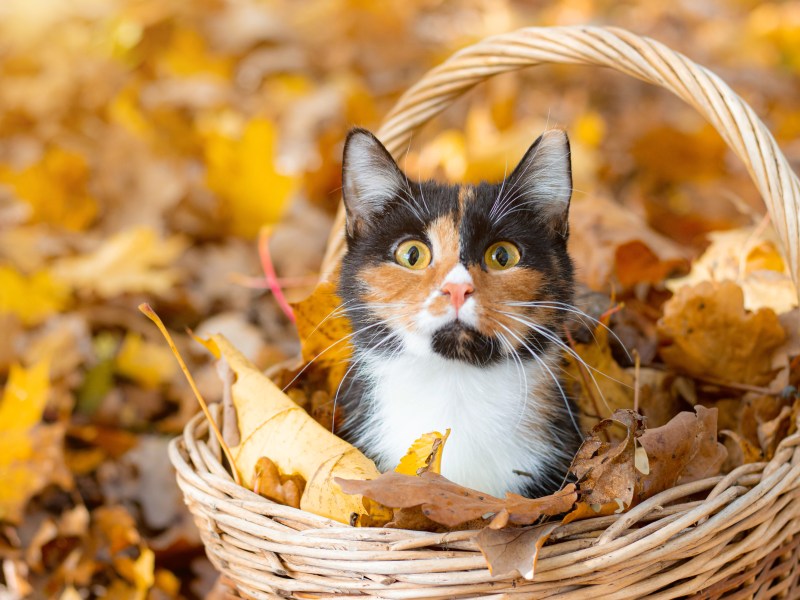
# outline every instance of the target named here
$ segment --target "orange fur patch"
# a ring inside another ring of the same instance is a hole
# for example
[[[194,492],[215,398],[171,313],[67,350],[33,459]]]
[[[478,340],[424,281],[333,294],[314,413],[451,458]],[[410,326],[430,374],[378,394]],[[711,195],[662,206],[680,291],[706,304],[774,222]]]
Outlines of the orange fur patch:
[[[374,312],[381,318],[390,321],[393,327],[414,329],[414,318],[427,309],[431,315],[440,316],[448,310],[450,299],[446,294],[437,294],[425,305],[432,292],[440,290],[446,276],[459,263],[460,238],[458,227],[452,215],[445,215],[432,222],[427,231],[431,244],[432,261],[429,267],[419,271],[408,269],[392,262],[364,269],[360,274],[368,290],[364,299],[373,304]],[[521,267],[503,271],[484,271],[479,265],[471,265],[468,270],[474,282],[474,298],[477,304],[478,330],[488,336],[504,335],[517,350],[522,345],[503,327],[507,328],[523,339],[527,334],[529,329],[517,320],[498,311],[510,313],[546,326],[552,321],[553,309],[505,305],[510,302],[526,302],[538,297],[537,291],[542,283],[542,273]],[[469,201],[468,188],[461,188],[458,202]],[[384,304],[397,304],[401,306],[381,306]]]

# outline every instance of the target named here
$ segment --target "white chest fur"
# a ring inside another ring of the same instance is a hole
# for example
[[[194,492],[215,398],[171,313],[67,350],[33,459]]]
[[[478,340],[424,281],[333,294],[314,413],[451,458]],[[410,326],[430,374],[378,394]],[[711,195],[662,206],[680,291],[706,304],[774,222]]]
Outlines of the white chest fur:
[[[547,431],[551,400],[542,401],[542,391],[552,383],[551,375],[535,361],[517,363],[510,359],[487,367],[476,366],[431,354],[420,356],[403,353],[390,358],[365,355],[361,373],[369,380],[367,397],[362,398],[368,408],[358,428],[356,444],[375,456],[381,471],[393,469],[415,439],[426,432],[452,430],[443,455],[442,474],[457,483],[501,497],[508,491],[518,492],[534,478],[543,473],[544,467],[558,450],[542,432]]]

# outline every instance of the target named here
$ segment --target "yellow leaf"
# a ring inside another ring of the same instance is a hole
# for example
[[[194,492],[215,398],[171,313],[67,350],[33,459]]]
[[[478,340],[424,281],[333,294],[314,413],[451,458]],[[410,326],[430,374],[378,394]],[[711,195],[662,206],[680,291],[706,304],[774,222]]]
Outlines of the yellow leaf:
[[[45,361],[27,370],[15,365],[11,369],[0,404],[0,482],[0,520],[19,522],[29,499],[50,483],[56,483],[66,488],[71,485],[71,477],[64,463],[63,452],[64,427],[60,424],[46,425],[40,423],[49,390],[48,366]]]
[[[419,475],[423,472],[441,473],[441,462],[444,445],[450,433],[450,428],[443,434],[437,431],[425,434],[416,440],[401,459],[395,471],[407,475]]]
[[[170,350],[161,344],[155,344],[144,341],[140,334],[128,332],[116,357],[115,368],[118,373],[136,381],[147,388],[153,389],[162,383],[170,380],[175,374],[177,369]]]
[[[602,141],[605,135],[605,123],[602,117],[596,112],[588,112],[583,114],[575,121],[574,125],[570,128],[576,141],[591,148],[596,148]]]
[[[133,567],[134,583],[140,598],[145,599],[147,590],[153,585],[155,579],[154,575],[155,561],[155,556],[153,551],[148,548],[143,548],[139,557],[135,562]]]
[[[608,417],[618,409],[629,409],[633,407],[633,376],[622,368],[614,359],[608,340],[608,331],[599,325],[594,331],[593,340],[586,344],[575,344],[574,350],[591,369],[581,365],[572,355],[568,355],[567,371],[573,381],[579,382],[580,386],[576,399],[580,409],[581,430],[588,430],[595,426],[603,417]]]
[[[43,361],[26,370],[18,365],[12,365],[0,405],[0,434],[12,431],[21,431],[28,430],[40,421],[42,417],[50,387],[49,376],[49,365]]]
[[[219,56],[215,56],[208,51],[204,37],[194,29],[179,28],[173,32],[170,47],[161,55],[161,59],[170,71],[179,76],[212,75],[227,80],[231,77],[232,64],[231,60]]]
[[[780,315],[797,307],[797,296],[791,276],[781,255],[776,233],[772,227],[751,227],[732,230],[711,232],[708,236],[711,243],[700,258],[693,262],[690,273],[685,277],[669,280],[666,286],[675,294],[683,287],[698,285],[705,281],[719,281],[730,280],[736,282],[744,293],[744,308],[753,311],[768,307]]]
[[[296,179],[277,172],[274,165],[276,138],[273,124],[264,118],[255,118],[248,123],[239,137],[233,137],[228,132],[217,131],[210,134],[205,145],[205,156],[207,168],[206,180],[209,187],[222,201],[223,212],[226,216],[229,231],[235,235],[251,238],[256,236],[263,225],[277,222],[282,215],[288,199],[296,187]]]
[[[283,473],[297,473],[308,482],[301,498],[300,508],[347,524],[352,514],[366,514],[361,497],[344,494],[334,481],[334,477],[349,479],[371,479],[380,475],[374,464],[357,449],[321,426],[258,370],[221,335],[213,335],[213,339],[227,363],[236,375],[232,388],[233,403],[236,411],[241,443],[231,448],[237,469],[246,485],[252,490],[252,477],[259,459],[268,456]]]
[[[13,314],[20,318],[23,324],[31,326],[41,323],[48,317],[63,311],[69,301],[69,290],[64,284],[55,280],[47,271],[38,271],[27,277],[8,266],[0,266],[0,314]]]
[[[62,258],[53,266],[53,274],[62,281],[82,292],[93,292],[102,297],[107,298],[126,293],[144,292],[159,295],[163,295],[170,291],[180,279],[180,272],[171,265],[185,249],[186,241],[179,235],[161,241],[153,230],[144,226],[123,231],[109,238],[95,251],[83,256]]]
[[[41,160],[19,171],[0,164],[0,182],[9,185],[19,199],[29,204],[32,210],[31,221],[57,225],[73,231],[84,231],[93,221],[97,213],[97,203],[87,190],[89,171],[86,161],[81,155],[54,147],[47,149]]]
[[[327,281],[319,284],[308,298],[292,306],[296,319],[296,325],[300,339],[303,359],[307,363],[313,360],[316,366],[329,369],[328,383],[330,390],[335,390],[343,377],[352,354],[352,348],[349,342],[351,331],[350,323],[341,310],[342,302],[336,293],[336,283]]]

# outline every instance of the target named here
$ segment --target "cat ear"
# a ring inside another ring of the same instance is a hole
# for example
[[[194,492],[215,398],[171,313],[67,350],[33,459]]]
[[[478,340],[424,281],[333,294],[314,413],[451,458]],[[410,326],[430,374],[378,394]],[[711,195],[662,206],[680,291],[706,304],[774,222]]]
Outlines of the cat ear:
[[[378,139],[367,130],[358,128],[350,130],[344,146],[343,165],[343,198],[346,209],[347,233],[352,235],[373,217],[381,212],[385,205],[400,193],[405,182],[404,176],[392,157]]]
[[[509,190],[515,204],[525,204],[533,207],[544,223],[563,237],[568,236],[568,211],[572,190],[570,148],[566,131],[559,129],[554,129],[545,132],[532,144],[514,171],[505,182],[505,188]]]

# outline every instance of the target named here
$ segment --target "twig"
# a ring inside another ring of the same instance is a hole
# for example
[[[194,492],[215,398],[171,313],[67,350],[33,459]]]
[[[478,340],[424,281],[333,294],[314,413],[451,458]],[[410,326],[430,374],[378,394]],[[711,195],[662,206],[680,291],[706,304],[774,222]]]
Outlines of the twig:
[[[205,415],[207,420],[217,439],[231,467],[235,481],[238,485],[242,485],[241,480],[230,450],[210,413],[209,409],[198,389],[170,334],[159,317],[148,303],[142,303],[137,308],[150,319],[158,328],[166,340],[187,380],[193,392]]]

